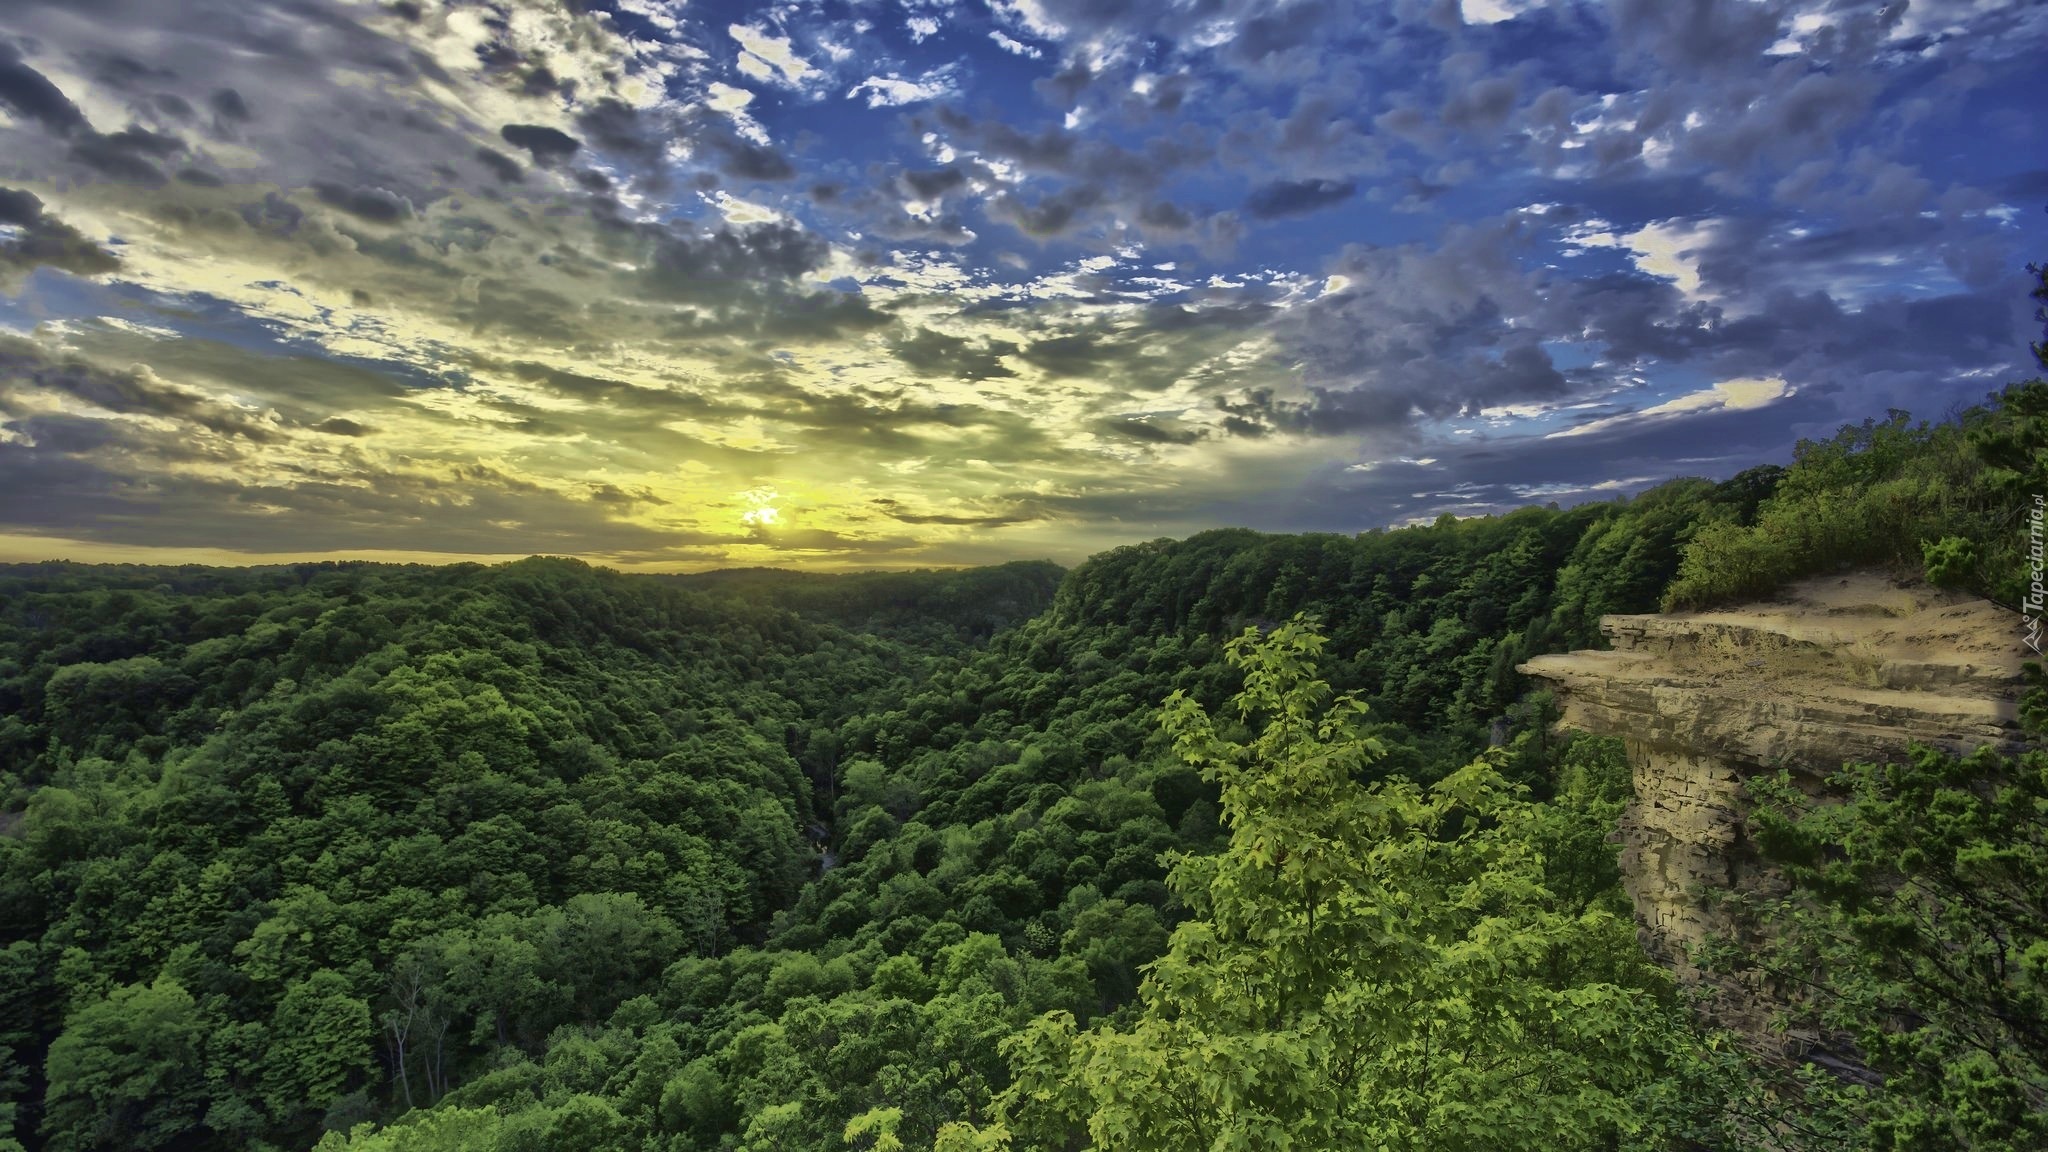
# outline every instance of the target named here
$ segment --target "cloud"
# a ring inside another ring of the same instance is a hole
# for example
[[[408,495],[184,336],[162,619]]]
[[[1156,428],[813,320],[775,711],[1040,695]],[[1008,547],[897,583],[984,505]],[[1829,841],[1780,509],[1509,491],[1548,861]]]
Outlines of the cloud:
[[[1468,24],[1487,25],[1502,23],[1514,19],[1538,5],[1531,0],[1459,0],[1460,17]]]
[[[406,199],[388,190],[379,188],[355,188],[328,181],[316,181],[311,187],[320,201],[356,217],[373,223],[393,224],[413,216],[413,207]]]
[[[441,550],[572,550],[654,564],[932,562],[1056,554],[1232,520],[1350,530],[1386,519],[1608,493],[1671,468],[1730,470],[1892,402],[1932,414],[1998,384],[2023,353],[2027,306],[2012,254],[2040,241],[2022,46],[2042,27],[2026,5],[1770,5],[1302,0],[1044,0],[842,19],[798,6],[731,19],[670,5],[354,5],[315,0],[249,11],[195,0],[95,0],[91,22],[68,0],[16,0],[0,62],[0,290],[10,327],[41,326],[0,392],[4,482],[58,510],[15,514],[14,529],[110,541],[432,546]],[[775,525],[746,524],[736,492],[777,491]],[[1756,407],[1740,382],[1776,380],[1784,393]]]
[[[1341,203],[1355,195],[1357,188],[1355,181],[1314,178],[1303,180],[1274,181],[1259,186],[1252,191],[1245,203],[1246,212],[1259,220],[1306,214]]]
[[[778,83],[791,87],[801,87],[812,78],[822,76],[821,72],[796,54],[790,39],[771,35],[758,25],[731,24],[727,30],[729,36],[740,44],[742,49],[737,66],[741,72],[757,80]]]
[[[708,107],[725,115],[731,120],[740,137],[750,143],[765,148],[771,141],[763,127],[745,110],[756,98],[753,92],[714,81],[706,87],[705,101]]]
[[[941,526],[991,529],[1029,523],[1045,519],[1043,510],[1025,507],[1004,511],[983,512],[970,510],[922,512],[911,511],[902,501],[889,497],[877,497],[870,502],[882,515],[900,523],[924,526]]]
[[[20,50],[15,45],[0,41],[0,104],[23,116],[41,123],[56,135],[67,136],[90,127],[84,115],[70,99],[41,73],[23,62]]]
[[[1729,380],[1624,414],[1596,419],[1548,434],[1552,437],[1585,436],[1627,425],[1664,420],[1722,410],[1737,411],[1767,406],[1791,394],[1791,390],[1784,379],[1774,377]]]
[[[507,143],[527,151],[531,156],[535,164],[545,167],[554,165],[568,159],[582,148],[581,141],[557,129],[545,126],[526,124],[508,124],[501,129],[500,134]]]
[[[1718,221],[1713,220],[1689,221],[1675,219],[1654,221],[1624,235],[1615,235],[1604,221],[1590,221],[1567,233],[1567,242],[1580,248],[1616,248],[1630,251],[1634,266],[1648,275],[1670,280],[1686,300],[1698,300],[1704,297],[1698,261],[1700,254],[1713,240]]]
[[[1144,444],[1185,446],[1195,444],[1207,438],[1209,433],[1207,429],[1175,420],[1132,417],[1117,417],[1099,421],[1095,426],[1098,431],[1111,436],[1124,438]]]
[[[895,73],[884,76],[870,76],[848,89],[846,96],[850,99],[865,95],[868,108],[896,107],[939,99],[955,94],[956,67],[949,65],[926,73],[915,79],[906,79]]]
[[[52,357],[33,342],[0,335],[0,385],[17,398],[26,389],[61,395],[113,414],[159,417],[212,432],[265,443],[281,436],[274,423],[257,414],[190,389],[165,382],[144,364],[123,370],[103,369],[77,356]]]
[[[9,290],[17,286],[23,274],[45,265],[85,277],[113,272],[121,266],[118,258],[68,224],[45,212],[41,199],[29,191],[0,187],[0,225],[11,226],[17,234],[0,242],[0,289]]]
[[[1040,59],[1043,54],[1040,49],[1024,43],[1006,34],[1000,30],[993,30],[988,33],[990,39],[1006,52],[1031,59]]]
[[[1003,363],[1003,357],[1019,352],[1018,345],[1002,340],[975,341],[926,328],[892,338],[888,347],[895,357],[920,375],[967,380],[1013,377],[1017,374]]]
[[[492,148],[481,146],[476,149],[475,156],[499,181],[507,183],[517,183],[523,179],[524,173],[517,162]]]

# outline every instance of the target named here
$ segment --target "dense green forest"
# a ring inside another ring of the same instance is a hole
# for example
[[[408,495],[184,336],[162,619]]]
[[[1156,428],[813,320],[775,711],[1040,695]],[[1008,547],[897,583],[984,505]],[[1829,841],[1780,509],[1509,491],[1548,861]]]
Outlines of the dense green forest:
[[[1892,413],[1722,483],[1679,478],[1629,499],[1341,536],[1222,531],[1113,549],[1065,573],[1050,565],[829,578],[754,570],[689,577],[626,576],[559,558],[433,568],[343,563],[243,569],[22,565],[0,570],[0,1148],[430,1150],[1542,1148],[2037,1148],[2045,1138],[2043,877],[2048,757],[1923,757],[1914,774],[1863,768],[1846,806],[1815,812],[1777,796],[1775,839],[1804,885],[1807,930],[1788,939],[1882,1076],[1853,1082],[1766,1067],[1693,1024],[1682,994],[1637,948],[1609,837],[1630,785],[1618,742],[1551,732],[1556,710],[1513,671],[1529,655],[1597,645],[1600,615],[1714,603],[1841,563],[1891,563],[2017,605],[2026,493],[2048,489],[2048,386],[2035,381],[1939,425]],[[1922,931],[1911,884],[1877,901],[1858,880],[1956,865],[1999,906]],[[1970,957],[1937,1010],[1901,1023],[1897,1005],[1926,974],[1894,956]]]

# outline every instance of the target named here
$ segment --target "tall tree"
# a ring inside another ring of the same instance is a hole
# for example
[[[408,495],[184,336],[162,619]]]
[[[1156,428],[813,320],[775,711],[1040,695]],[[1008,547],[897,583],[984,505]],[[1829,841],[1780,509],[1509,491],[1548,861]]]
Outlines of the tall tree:
[[[1499,774],[1496,752],[1425,789],[1403,778],[1360,783],[1383,749],[1360,731],[1365,707],[1315,677],[1325,638],[1302,616],[1264,636],[1250,629],[1229,644],[1228,657],[1245,678],[1234,704],[1240,720],[1261,722],[1247,743],[1181,693],[1167,700],[1161,720],[1179,755],[1219,785],[1231,844],[1222,856],[1178,858],[1170,882],[1197,914],[1174,930],[1168,953],[1149,969],[1136,1023],[1080,1032],[1069,1014],[1052,1012],[1009,1046],[1018,1076],[1004,1103],[1011,1131],[1030,1143],[1062,1147],[1081,1135],[1101,1148],[1197,1152],[1226,1148],[1595,1149],[1654,1134],[1655,1116],[1636,1100],[1691,1034],[1667,1005],[1667,977],[1644,961],[1629,925],[1603,907],[1570,906],[1547,890],[1532,827],[1539,810]]]
[[[207,1102],[200,1058],[205,1029],[195,999],[178,983],[164,978],[151,985],[125,985],[75,1011],[51,1047],[47,1062],[48,1087],[43,1128],[52,1152],[85,1152],[96,1149],[151,1149],[165,1147],[198,1127]]]

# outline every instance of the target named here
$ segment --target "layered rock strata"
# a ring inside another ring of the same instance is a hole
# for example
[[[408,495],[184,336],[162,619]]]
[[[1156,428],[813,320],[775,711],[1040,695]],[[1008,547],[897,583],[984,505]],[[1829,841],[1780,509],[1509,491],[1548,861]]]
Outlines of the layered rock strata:
[[[1556,689],[1562,708],[1561,726],[1623,738],[1633,770],[1635,797],[1621,820],[1622,870],[1645,947],[1690,983],[1703,983],[1688,951],[1716,934],[1742,935],[1721,895],[1773,887],[1748,842],[1744,778],[1786,767],[1813,792],[1846,760],[1904,760],[1913,741],[1964,751],[1985,744],[2017,750],[2016,706],[2024,633],[2018,616],[1986,602],[1861,572],[1801,582],[1770,602],[1717,611],[1605,617],[1600,624],[1613,649],[1537,657],[1518,668]],[[1709,983],[1712,1009],[1726,1023],[1755,1033],[1769,1010],[1761,991]]]

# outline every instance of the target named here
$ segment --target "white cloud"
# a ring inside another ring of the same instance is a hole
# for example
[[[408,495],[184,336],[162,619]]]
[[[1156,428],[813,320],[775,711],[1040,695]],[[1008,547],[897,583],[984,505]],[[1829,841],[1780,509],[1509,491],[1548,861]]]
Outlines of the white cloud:
[[[1691,222],[1677,218],[1652,222],[1628,234],[1616,234],[1607,222],[1595,218],[1566,233],[1567,255],[1576,255],[1587,248],[1615,248],[1629,251],[1636,267],[1644,273],[1672,281],[1689,302],[1715,298],[1704,290],[1698,267],[1698,252],[1712,241],[1721,221],[1711,218]]]
[[[665,3],[654,0],[617,0],[617,8],[638,15],[660,30],[672,34],[677,32],[680,22],[675,14],[685,6],[677,0],[669,0]]]
[[[1049,15],[1039,0],[990,0],[989,6],[1000,18],[1036,38],[1047,40],[1059,40],[1067,34],[1067,28]]]
[[[1557,438],[1589,434],[1633,423],[1662,420],[1684,415],[1721,411],[1738,411],[1763,407],[1792,394],[1792,389],[1782,377],[1732,379],[1634,412],[1604,418],[1548,434],[1545,438]]]
[[[772,208],[735,197],[722,190],[716,190],[705,195],[704,199],[719,211],[729,225],[738,227],[747,225],[789,221],[788,217]]]
[[[1460,10],[1463,21],[1468,24],[1492,25],[1514,19],[1526,11],[1538,6],[1540,0],[1460,0]]]
[[[756,97],[751,91],[715,81],[707,86],[705,102],[708,107],[725,114],[733,120],[737,131],[742,137],[756,144],[767,145],[770,139],[764,128],[745,111]]]
[[[728,34],[743,47],[738,66],[742,73],[766,82],[782,83],[790,87],[802,87],[808,79],[824,75],[795,53],[789,38],[772,36],[758,26],[734,24],[728,27]]]
[[[865,94],[869,108],[894,107],[935,99],[953,94],[956,90],[954,65],[946,65],[912,81],[893,73],[886,77],[872,76],[851,87],[845,95],[850,99]]]
[[[1032,59],[1039,59],[1043,54],[1041,50],[1011,37],[999,30],[989,32],[990,39],[1007,52]]]
[[[940,21],[928,16],[915,16],[906,21],[906,27],[912,36],[913,42],[921,44],[924,40],[937,34],[940,29]]]

